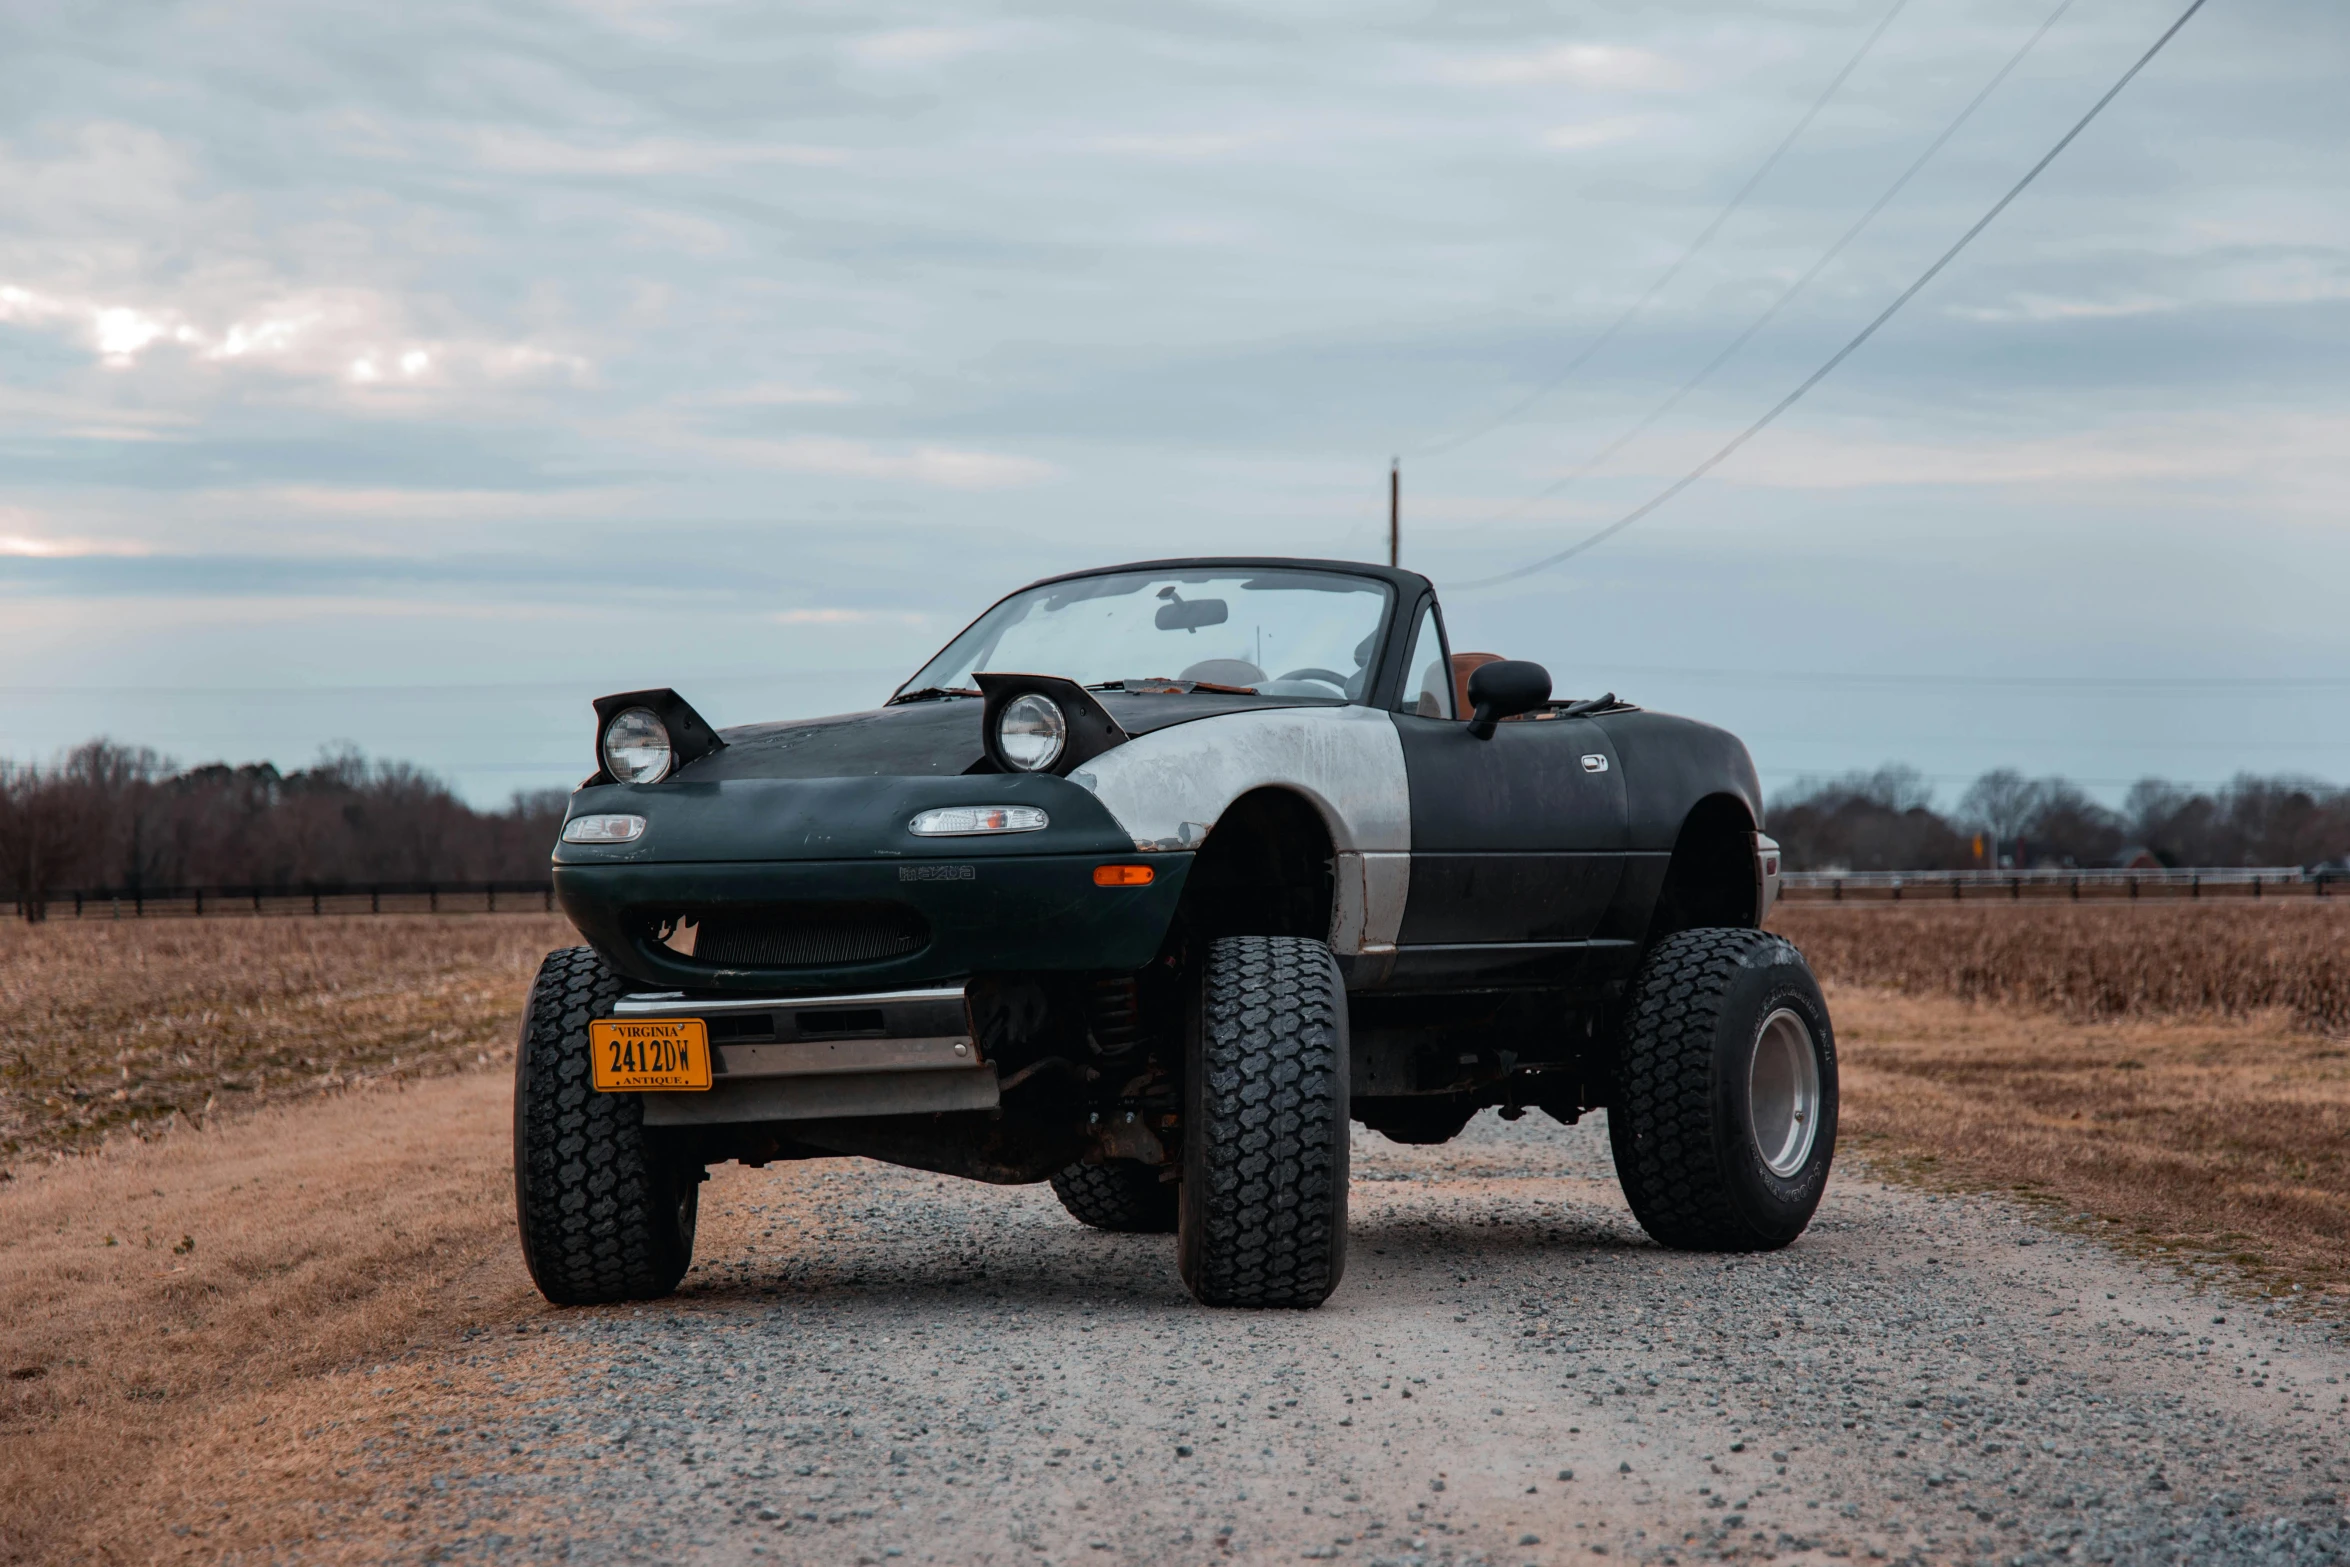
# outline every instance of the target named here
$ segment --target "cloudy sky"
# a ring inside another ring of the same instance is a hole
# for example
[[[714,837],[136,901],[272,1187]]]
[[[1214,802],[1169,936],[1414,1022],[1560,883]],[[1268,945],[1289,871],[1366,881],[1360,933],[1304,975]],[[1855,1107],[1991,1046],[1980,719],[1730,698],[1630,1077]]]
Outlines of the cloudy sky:
[[[37,756],[100,732],[192,760],[306,761],[330,741],[430,764],[482,802],[584,773],[593,694],[674,683],[719,724],[869,706],[996,594],[1040,574],[1126,558],[1229,551],[1382,557],[1388,459],[1403,457],[1407,561],[1445,585],[1506,578],[1447,598],[1455,644],[1543,660],[1567,694],[1618,693],[1737,727],[1771,784],[1901,758],[1955,784],[1993,764],[2067,773],[2111,794],[2142,773],[2214,781],[2246,768],[2350,780],[2350,94],[2350,11],[2325,0],[2217,0],[1953,269],[1778,425],[1643,524],[1555,570],[1517,571],[1646,500],[1796,384],[1960,234],[2171,22],[2182,0],[2079,0],[1886,211],[1697,391],[1621,442],[1803,275],[2047,20],[2057,0],[1909,0],[1768,177],[1603,350],[1560,375],[1703,234],[1893,9],[1892,1],[973,6],[560,3],[79,6],[0,2],[0,755]]]

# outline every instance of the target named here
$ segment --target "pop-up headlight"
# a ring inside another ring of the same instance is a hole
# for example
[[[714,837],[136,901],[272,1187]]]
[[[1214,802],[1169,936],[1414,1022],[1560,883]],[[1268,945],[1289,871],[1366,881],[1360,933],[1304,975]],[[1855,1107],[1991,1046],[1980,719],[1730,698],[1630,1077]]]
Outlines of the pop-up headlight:
[[[1047,771],[1059,758],[1067,742],[1068,724],[1058,704],[1042,694],[1032,692],[1019,696],[1005,705],[997,721],[997,741],[1004,759],[1021,771]]]
[[[674,759],[669,730],[659,717],[647,707],[631,707],[615,715],[605,727],[599,744],[604,768],[619,783],[647,784],[659,781],[670,772]]]

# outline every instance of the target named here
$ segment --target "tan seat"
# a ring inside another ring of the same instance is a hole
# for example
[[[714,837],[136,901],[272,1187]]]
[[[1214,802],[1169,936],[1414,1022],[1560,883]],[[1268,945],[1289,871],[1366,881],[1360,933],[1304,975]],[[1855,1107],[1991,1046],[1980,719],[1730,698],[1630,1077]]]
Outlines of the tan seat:
[[[1450,661],[1455,688],[1456,704],[1456,716],[1465,721],[1472,716],[1467,690],[1469,679],[1474,670],[1487,664],[1504,661],[1502,655],[1486,652],[1461,652],[1452,654]]]

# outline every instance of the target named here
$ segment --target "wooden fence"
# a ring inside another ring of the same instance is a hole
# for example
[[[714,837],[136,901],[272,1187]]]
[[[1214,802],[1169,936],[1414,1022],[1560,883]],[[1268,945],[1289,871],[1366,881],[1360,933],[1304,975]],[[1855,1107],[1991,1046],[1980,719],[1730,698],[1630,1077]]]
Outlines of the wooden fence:
[[[554,911],[552,880],[525,881],[380,883],[367,885],[233,886],[82,889],[52,893],[46,903],[46,917],[92,919],[357,915],[405,913],[537,913]],[[19,917],[25,912],[21,898],[12,906]]]
[[[1787,872],[1781,878],[1782,900],[1809,902],[1997,901],[2096,901],[2313,898],[2350,895],[2350,873],[2294,867],[2131,869],[2050,869],[2023,871]]]
[[[2093,869],[2012,871],[1789,872],[1782,875],[1781,898],[1788,902],[2042,901],[2128,901],[2146,899],[2296,899],[2350,896],[2350,872],[2269,867],[2132,870]],[[85,889],[52,893],[46,911],[49,918],[114,919],[177,917],[365,915],[399,913],[517,913],[554,911],[552,880],[523,881]],[[11,910],[21,917],[24,905],[17,899]]]

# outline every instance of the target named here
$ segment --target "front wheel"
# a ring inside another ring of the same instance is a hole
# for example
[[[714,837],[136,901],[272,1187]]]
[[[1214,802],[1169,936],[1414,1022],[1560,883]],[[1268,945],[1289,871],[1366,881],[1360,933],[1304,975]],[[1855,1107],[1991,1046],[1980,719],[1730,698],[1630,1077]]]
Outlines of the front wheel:
[[[599,1092],[593,1085],[589,1033],[592,1020],[607,1015],[624,990],[622,979],[589,947],[553,952],[543,963],[528,1002],[518,1049],[514,1103],[514,1161],[518,1224],[526,1266],[544,1297],[561,1306],[659,1298],[673,1291],[691,1263],[701,1171],[670,1155],[643,1126],[640,1096]]]
[[[1186,1052],[1182,1178],[1178,1220],[1178,1270],[1189,1291],[1207,1306],[1316,1307],[1336,1288],[1344,1270],[1349,1169],[1348,1038],[1345,991],[1335,960],[1323,942],[1302,938],[1252,936],[1219,938],[1210,947]]]
[[[1785,938],[1751,929],[1709,928],[1678,933],[1658,944],[1643,964],[1623,1023],[1608,1118],[1615,1167],[1627,1199],[1641,1226],[1663,1246],[1702,1251],[1752,1251],[1781,1248],[1804,1232],[1822,1196],[1833,1154],[1838,1114],[1837,1058],[1824,999],[1803,957]]]

